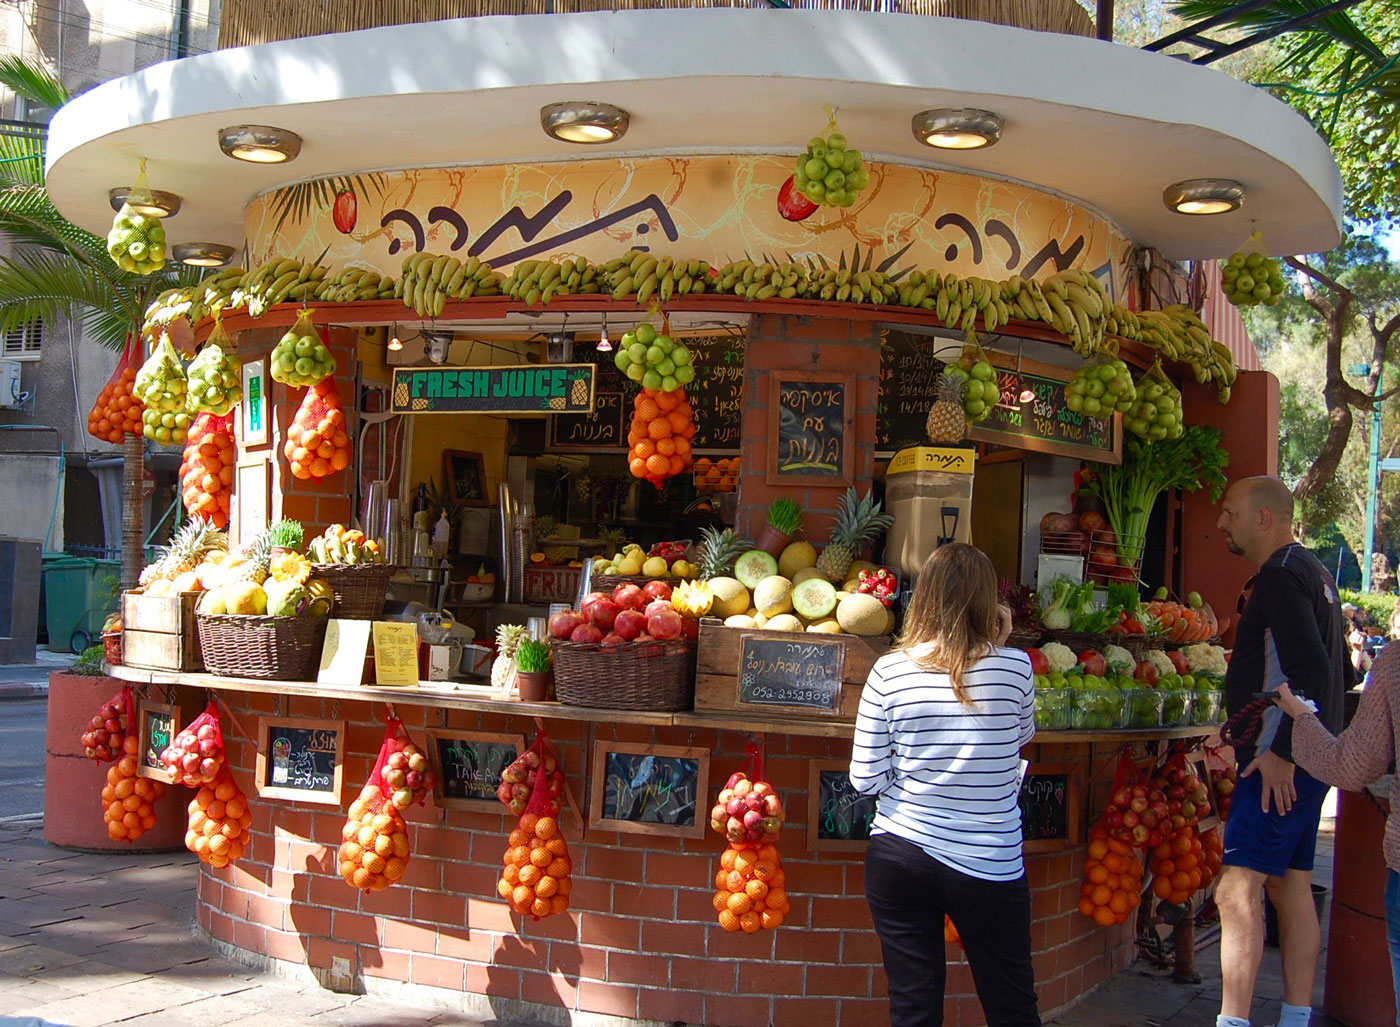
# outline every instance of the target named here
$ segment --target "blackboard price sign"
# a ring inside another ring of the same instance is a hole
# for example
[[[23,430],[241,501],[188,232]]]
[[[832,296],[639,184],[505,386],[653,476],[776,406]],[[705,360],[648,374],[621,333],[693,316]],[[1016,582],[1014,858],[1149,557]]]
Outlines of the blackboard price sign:
[[[1080,820],[1079,814],[1080,796],[1077,765],[1070,763],[1057,764],[1041,763],[1030,765],[1025,772],[1019,796],[1025,852],[1036,852],[1073,848],[1079,844]]]
[[[589,363],[472,367],[423,367],[394,369],[390,411],[405,414],[440,413],[515,413],[519,414],[588,413],[593,409],[596,365]]]
[[[746,635],[742,635],[738,678],[740,703],[814,708],[834,712],[840,707],[845,649],[843,643],[835,641],[800,642]]]
[[[590,826],[606,830],[702,838],[707,824],[709,750],[698,748],[608,742],[595,738],[593,772],[591,780]]]
[[[498,812],[503,809],[496,795],[502,772],[526,746],[522,735],[476,732],[445,733],[429,731],[430,753],[436,769],[435,779],[437,804],[446,807]]]
[[[143,701],[138,705],[140,757],[137,769],[137,775],[171,784],[173,777],[158,757],[169,746],[180,729],[180,711],[175,705]]]
[[[1120,413],[1097,417],[1069,410],[1064,390],[1071,372],[1063,370],[1026,362],[1016,371],[1014,360],[997,354],[992,356],[993,363],[1002,365],[998,371],[999,400],[989,416],[969,429],[969,437],[978,441],[1112,464],[1121,463],[1122,426]],[[1021,397],[1028,389],[1035,398],[1023,401]]]
[[[684,387],[694,412],[696,431],[692,444],[693,451],[699,453],[736,453],[740,450],[742,406],[745,371],[745,336],[731,333],[706,336],[688,336],[679,340],[691,351],[695,378]]]
[[[808,836],[810,849],[862,849],[868,841],[877,806],[877,798],[854,791],[848,776],[848,766],[845,762],[813,760],[809,772],[809,801],[815,805],[809,812]]]
[[[928,411],[937,398],[937,381],[946,364],[933,354],[940,344],[954,356],[958,351],[947,339],[888,329],[881,334],[881,368],[877,410],[877,455],[886,455],[910,445],[927,444],[926,423]]]
[[[849,485],[853,483],[855,441],[854,436],[853,376],[832,373],[777,371],[770,373],[769,421],[767,479],[769,484]]]
[[[549,449],[579,449],[595,452],[626,450],[627,423],[631,413],[631,406],[623,392],[599,391],[596,396],[593,413],[585,415],[560,415],[550,418]]]
[[[263,718],[261,725],[256,765],[256,785],[260,796],[339,806],[343,771],[344,727],[343,722],[290,718]]]

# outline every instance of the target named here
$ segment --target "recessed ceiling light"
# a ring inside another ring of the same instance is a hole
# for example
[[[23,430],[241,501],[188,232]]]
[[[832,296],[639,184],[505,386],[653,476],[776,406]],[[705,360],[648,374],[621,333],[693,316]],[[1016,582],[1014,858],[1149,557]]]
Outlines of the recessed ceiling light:
[[[1232,180],[1204,178],[1180,181],[1166,188],[1163,193],[1163,200],[1170,211],[1188,215],[1208,215],[1226,213],[1241,208],[1246,190],[1240,183]]]
[[[227,264],[236,252],[234,247],[221,244],[202,242],[176,244],[172,251],[175,260],[187,265],[206,267],[215,267]]]
[[[129,203],[133,211],[144,216],[162,218],[175,215],[181,208],[183,198],[172,192],[157,190],[146,190],[147,199],[131,203],[131,197],[134,191],[131,187],[118,187],[109,190],[109,202],[113,210],[119,212],[124,205]]]
[[[976,149],[991,146],[999,140],[1003,125],[1003,118],[993,112],[970,108],[954,109],[943,108],[923,111],[912,118],[912,132],[920,142],[935,148],[961,150]]]
[[[287,162],[297,158],[302,145],[302,138],[292,131],[271,126],[241,125],[222,129],[219,133],[219,144],[224,153],[233,158],[248,162],[269,164]]]
[[[583,144],[597,144],[617,141],[627,132],[630,122],[629,112],[607,103],[570,101],[547,105],[540,110],[541,126],[547,134],[562,141]]]

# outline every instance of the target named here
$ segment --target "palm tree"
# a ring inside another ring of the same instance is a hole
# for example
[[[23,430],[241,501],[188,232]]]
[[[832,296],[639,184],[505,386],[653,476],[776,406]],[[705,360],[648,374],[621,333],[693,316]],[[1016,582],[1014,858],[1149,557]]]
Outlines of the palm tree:
[[[174,264],[151,276],[141,276],[120,270],[108,256],[105,240],[65,220],[45,192],[44,132],[0,134],[0,232],[17,246],[11,256],[0,256],[0,334],[38,320],[52,322],[65,318],[77,322],[86,336],[111,349],[120,351],[129,335],[139,336],[148,301],[164,289],[193,280],[197,273]],[[127,435],[124,445],[122,552],[122,585],[135,585],[143,562],[144,533],[141,486],[144,470],[144,440]],[[57,110],[71,95],[47,69],[14,56],[0,57],[0,83],[35,104]]]

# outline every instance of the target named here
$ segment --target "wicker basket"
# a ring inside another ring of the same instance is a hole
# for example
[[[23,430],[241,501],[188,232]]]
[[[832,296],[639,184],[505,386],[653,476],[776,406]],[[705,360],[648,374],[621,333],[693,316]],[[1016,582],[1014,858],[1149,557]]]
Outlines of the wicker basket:
[[[594,575],[591,580],[592,589],[611,595],[612,591],[623,584],[632,583],[644,588],[651,581],[659,581],[673,587],[685,579],[670,575],[659,577],[648,577],[644,575]]]
[[[104,632],[101,637],[104,651],[104,661],[110,666],[122,666],[122,631]]]
[[[552,642],[556,696],[561,704],[574,706],[652,711],[688,710],[693,706],[695,642],[680,640],[633,642],[620,646],[605,647],[598,644],[556,641]]]
[[[328,618],[316,616],[288,617],[237,615],[216,615],[196,613],[198,632],[206,670],[212,673],[233,677],[285,680],[311,680],[319,661]]]
[[[312,577],[324,579],[332,588],[334,596],[333,616],[343,619],[377,619],[383,610],[389,581],[398,568],[388,564],[312,564]]]
[[[1110,638],[1111,644],[1117,644],[1132,654],[1134,658],[1140,661],[1144,659],[1149,651],[1165,649],[1165,639],[1161,636],[1156,636],[1125,634]]]
[[[1111,640],[1108,636],[1102,634],[1064,630],[1052,630],[1047,632],[1053,641],[1059,642],[1077,653],[1086,649],[1102,650]]]
[[[1046,633],[1043,628],[1021,627],[1015,627],[1011,632],[1006,641],[1007,646],[1018,648],[1030,648],[1036,646]]]

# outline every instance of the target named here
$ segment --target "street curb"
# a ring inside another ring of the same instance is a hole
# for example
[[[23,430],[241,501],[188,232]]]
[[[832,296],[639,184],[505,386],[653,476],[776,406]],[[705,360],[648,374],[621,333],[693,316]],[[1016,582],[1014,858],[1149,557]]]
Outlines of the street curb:
[[[47,680],[40,682],[0,682],[0,701],[11,699],[23,699],[47,697],[49,690],[48,682]]]

